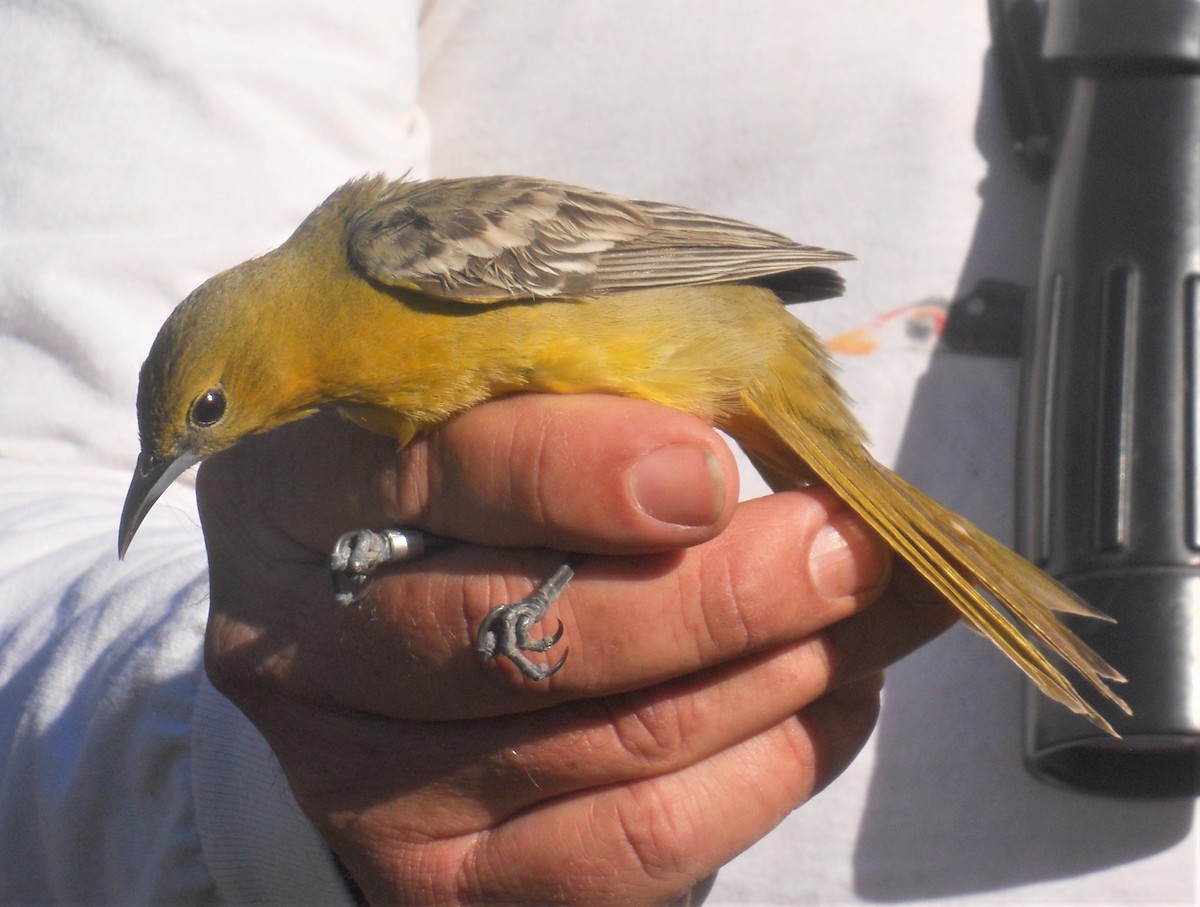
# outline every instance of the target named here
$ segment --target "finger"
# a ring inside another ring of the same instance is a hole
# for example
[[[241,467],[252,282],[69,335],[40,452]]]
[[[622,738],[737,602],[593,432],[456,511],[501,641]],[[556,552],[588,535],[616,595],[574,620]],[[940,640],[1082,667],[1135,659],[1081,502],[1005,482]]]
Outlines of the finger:
[[[529,395],[498,400],[468,413],[410,446],[401,459],[395,492],[387,501],[387,517],[402,522],[418,518],[431,531],[482,544],[551,547],[563,550],[616,553],[684,546],[712,537],[727,521],[737,500],[737,468],[727,444],[704,421],[657,405],[604,395],[534,397]]]
[[[287,527],[300,544],[323,556],[345,530],[415,525],[434,533],[485,545],[553,547],[562,550],[617,552],[656,550],[698,543],[719,532],[732,514],[738,491],[736,465],[728,446],[714,430],[696,418],[646,402],[605,395],[524,395],[491,401],[466,412],[401,450],[394,440],[373,435],[326,414],[255,437],[212,459],[200,472],[200,493],[204,507],[207,487],[223,485],[248,513],[253,506],[265,509],[270,526]]]
[[[457,836],[496,823],[543,801],[581,790],[678,771],[766,730],[824,697],[838,680],[819,640],[809,640],[629,694],[601,697],[495,719],[446,722],[381,721],[344,713],[322,714],[270,706],[257,722],[279,753],[296,751],[301,740],[310,747],[321,743],[345,752],[338,771],[356,779],[354,810],[368,803],[392,805],[407,798],[409,811],[421,815],[427,832],[443,837]],[[340,800],[342,787],[329,788],[328,766],[297,766],[292,782],[333,811],[353,808]]]
[[[812,490],[775,495],[742,504],[725,532],[704,545],[669,554],[587,559],[543,623],[549,633],[561,619],[565,632],[557,651],[570,647],[569,666],[542,684],[528,681],[508,664],[483,663],[473,649],[474,630],[493,607],[526,596],[555,565],[554,553],[462,547],[438,552],[379,574],[369,597],[359,606],[335,611],[328,602],[327,583],[299,575],[274,600],[265,592],[241,599],[240,621],[277,638],[243,651],[269,663],[281,683],[319,704],[336,704],[392,716],[438,720],[445,715],[482,717],[644,687],[808,637],[866,607],[881,592],[891,564],[886,546],[828,492]],[[214,600],[224,600],[225,577],[217,570],[213,578]],[[265,678],[261,667],[251,662],[243,666],[260,682]],[[270,579],[285,580],[283,568],[277,566]],[[552,649],[547,659],[562,657]]]
[[[832,624],[822,632],[837,680],[835,686],[845,685],[866,677],[922,646],[955,624],[960,618],[959,612],[905,561],[896,559],[887,588],[876,603],[839,623]]]
[[[870,673],[865,673],[857,679],[836,687],[833,691],[807,706],[796,716],[812,746],[813,786],[810,796],[817,793],[842,774],[856,757],[866,743],[878,719],[881,704],[880,695],[884,685],[884,673],[881,669]]]
[[[389,838],[389,853],[367,852],[351,826],[326,830],[336,849],[346,848],[353,872],[369,895],[393,900],[400,892],[414,902],[504,901],[517,891],[526,902],[663,903],[682,893],[766,833],[843,768],[868,738],[878,710],[877,691],[837,700],[829,698],[800,717],[789,717],[759,734],[679,770],[546,801],[484,830],[442,840],[402,833]],[[401,877],[394,873],[398,862],[408,869]],[[406,859],[395,861],[398,850]]]
[[[614,786],[599,794],[587,792],[526,813],[526,827],[518,820],[500,827],[496,833],[478,837],[472,862],[490,868],[497,879],[492,885],[538,885],[537,860],[520,859],[527,836],[546,834],[549,841],[562,842],[561,852],[538,855],[551,859],[587,861],[584,873],[571,873],[572,879],[601,880],[596,897],[582,890],[574,894],[589,903],[661,902],[659,895],[678,895],[755,842],[842,771],[868,738],[878,713],[878,695],[824,704],[819,713],[804,719],[790,718],[758,735],[683,770],[625,785]],[[583,846],[575,853],[567,843],[583,835]],[[649,898],[646,893],[653,882],[662,886]],[[586,872],[607,865],[609,874]]]
[[[299,767],[291,782],[332,811],[410,800],[409,811],[422,816],[426,831],[447,838],[494,824],[548,799],[587,789],[670,773],[701,761],[798,713],[824,749],[813,758],[818,786],[828,781],[850,762],[862,739],[857,726],[839,724],[841,711],[861,699],[878,700],[883,668],[907,652],[895,640],[913,644],[913,635],[891,632],[911,622],[911,615],[896,609],[891,623],[857,624],[859,633],[880,633],[873,641],[853,640],[854,634],[819,634],[775,650],[638,691],[563,704],[501,718],[448,722],[383,721],[360,714],[320,714],[268,704],[255,719],[280,753],[297,750],[297,733],[309,745],[325,743],[345,753],[338,771],[357,779],[352,806],[340,801],[345,789],[332,781],[327,766]],[[849,661],[850,652],[866,662]]]

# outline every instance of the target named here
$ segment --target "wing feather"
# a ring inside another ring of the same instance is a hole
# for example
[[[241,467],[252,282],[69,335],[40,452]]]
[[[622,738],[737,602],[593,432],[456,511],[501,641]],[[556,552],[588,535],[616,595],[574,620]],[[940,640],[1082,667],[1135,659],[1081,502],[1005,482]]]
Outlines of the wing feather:
[[[579,298],[655,287],[757,281],[777,275],[790,275],[780,283],[801,298],[823,298],[841,292],[840,280],[820,264],[851,258],[846,254],[796,243],[782,235],[735,220],[666,204],[632,200],[550,181],[511,176],[419,181],[374,181],[362,195],[359,213],[351,219],[346,243],[352,263],[366,276],[385,285],[412,288],[437,297],[475,303],[534,298]],[[362,192],[366,180],[346,187]]]

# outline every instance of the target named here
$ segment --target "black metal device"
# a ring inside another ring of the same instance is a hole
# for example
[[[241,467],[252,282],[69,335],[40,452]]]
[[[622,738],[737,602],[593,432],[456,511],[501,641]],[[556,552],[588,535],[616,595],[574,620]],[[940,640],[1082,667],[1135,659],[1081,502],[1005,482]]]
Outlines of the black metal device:
[[[1026,762],[1036,774],[1081,788],[1134,796],[1193,796],[1200,793],[1200,0],[990,0],[995,55],[1017,151],[1032,175],[1048,174],[1050,185],[1038,291],[1027,315],[1018,461],[1018,543],[1023,553],[1117,622],[1072,621],[1072,628],[1130,680],[1122,692],[1134,710],[1133,718],[1114,717],[1122,739],[1116,741],[1042,696],[1027,696]]]

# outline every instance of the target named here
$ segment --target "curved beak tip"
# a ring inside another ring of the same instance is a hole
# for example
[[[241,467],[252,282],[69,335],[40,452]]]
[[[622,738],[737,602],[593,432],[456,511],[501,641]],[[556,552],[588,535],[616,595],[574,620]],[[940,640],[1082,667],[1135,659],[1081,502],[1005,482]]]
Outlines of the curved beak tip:
[[[194,454],[186,452],[170,460],[163,460],[143,451],[139,456],[123,506],[118,533],[118,558],[123,559],[138,528],[153,505],[176,478],[200,459]]]

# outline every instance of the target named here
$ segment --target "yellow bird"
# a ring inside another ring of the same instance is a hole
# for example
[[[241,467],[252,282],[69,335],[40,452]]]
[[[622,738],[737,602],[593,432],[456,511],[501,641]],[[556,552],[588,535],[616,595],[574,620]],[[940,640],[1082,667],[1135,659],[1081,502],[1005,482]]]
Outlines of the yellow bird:
[[[1116,734],[1029,636],[1065,660],[1104,696],[1128,713],[1130,709],[1105,683],[1124,679],[1060,622],[1054,611],[1103,617],[1045,574],[875,461],[832,373],[823,345],[781,302],[837,296],[843,281],[823,264],[848,258],[747,224],[665,204],[637,201],[544,180],[504,176],[416,182],[363,177],[339,188],[277,249],[215,276],[194,291],[164,323],[141,370],[137,403],[141,452],[120,522],[119,551],[122,557],[143,517],[163,490],[187,467],[240,441],[333,405],[358,424],[405,442],[488,398],[516,392],[605,392],[650,400],[701,417],[734,437],[775,491],[821,482],[845,500],[905,559],[1049,696]],[[480,642],[481,653],[507,655],[526,671],[525,651],[544,651],[559,637],[530,640],[527,632],[571,573],[566,567],[542,591],[539,609],[493,611]]]

